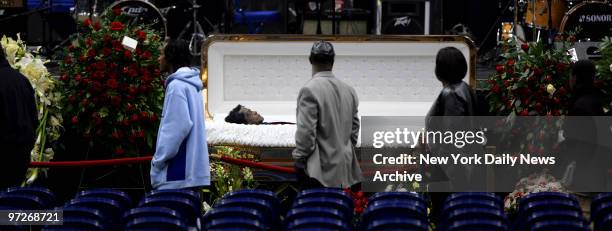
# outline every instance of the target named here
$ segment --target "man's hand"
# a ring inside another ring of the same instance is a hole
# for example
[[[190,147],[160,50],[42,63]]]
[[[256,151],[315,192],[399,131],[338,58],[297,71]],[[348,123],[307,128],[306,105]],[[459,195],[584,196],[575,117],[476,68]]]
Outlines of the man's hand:
[[[306,172],[306,158],[299,158],[295,160],[294,165],[296,172],[297,180],[300,181],[307,180],[309,177],[307,173]]]

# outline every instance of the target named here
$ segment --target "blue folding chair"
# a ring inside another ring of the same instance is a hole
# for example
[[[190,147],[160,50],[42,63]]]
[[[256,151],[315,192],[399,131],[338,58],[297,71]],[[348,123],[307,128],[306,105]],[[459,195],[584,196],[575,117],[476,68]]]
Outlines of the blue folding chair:
[[[423,203],[424,204],[426,204],[425,198],[421,195],[417,193],[411,192],[377,192],[369,198],[369,202],[373,202],[381,200],[390,200],[411,201],[419,201]]]
[[[505,224],[509,224],[507,218],[504,212],[500,210],[496,209],[472,208],[467,208],[465,209],[458,209],[448,213],[446,217],[443,218],[442,223],[439,227],[446,227],[451,224],[458,221],[470,220],[476,218],[483,220],[500,221]]]
[[[100,188],[98,189],[90,189],[81,191],[77,193],[76,198],[87,197],[91,197],[106,198],[111,199],[117,201],[121,205],[123,209],[127,209],[132,207],[132,201],[128,194],[122,191],[116,190],[114,189]]]
[[[444,204],[442,212],[443,213],[442,217],[447,217],[449,213],[451,213],[456,210],[463,209],[474,209],[478,208],[483,209],[491,209],[498,210],[502,211],[502,206],[496,202],[491,200],[473,199],[457,199],[448,202]]]
[[[144,198],[166,198],[170,197],[177,198],[182,198],[187,199],[195,206],[199,209],[201,208],[202,202],[201,204],[201,199],[199,193],[193,190],[185,189],[166,189],[162,190],[158,190],[152,191],[144,196],[146,197]]]
[[[350,207],[354,206],[353,205],[353,201],[349,195],[343,191],[339,189],[331,188],[313,188],[315,189],[310,189],[299,191],[296,197],[297,200],[301,199],[310,198],[323,198],[321,197],[329,198],[340,199]]]
[[[45,201],[38,196],[34,195],[27,194],[5,193],[0,196],[0,207],[7,207],[24,210],[43,210],[52,208],[53,206],[46,204]]]
[[[410,202],[388,201],[378,201],[368,205],[363,214],[362,221],[365,225],[375,220],[387,218],[415,219],[422,220],[424,223],[427,219],[427,214],[426,209],[422,208],[417,202]]]
[[[397,231],[401,230],[424,231],[428,231],[429,229],[428,224],[418,219],[409,219],[387,218],[383,218],[381,219],[375,220],[363,225],[365,227],[364,231],[385,231],[390,230]]]
[[[237,217],[250,220],[255,220],[261,222],[262,224],[266,222],[266,218],[264,214],[260,211],[256,209],[244,207],[220,207],[222,208],[217,207],[207,212],[204,216],[204,223],[206,223],[213,220],[218,219]]]
[[[501,206],[503,205],[503,204],[502,200],[493,193],[483,192],[460,192],[456,193],[453,193],[450,195],[445,199],[445,203],[447,203],[456,200],[463,200],[467,199],[480,200],[490,200],[495,202]]]
[[[519,206],[522,204],[527,204],[531,202],[537,201],[550,200],[569,200],[567,201],[577,202],[577,199],[572,195],[567,193],[555,192],[539,192],[537,193],[531,193],[524,196],[519,200]]]
[[[231,218],[215,219],[207,222],[204,227],[204,230],[225,231],[245,230],[258,231],[262,231],[267,229],[267,226],[256,220],[237,218],[239,217],[233,217]]]
[[[189,200],[184,198],[176,197],[146,197],[139,203],[139,207],[164,207],[176,210],[180,214],[187,219],[188,225],[192,226],[198,223],[202,215],[198,207]]]
[[[582,211],[578,202],[570,200],[543,200],[541,201],[534,201],[519,205],[519,213],[527,215],[533,213],[533,212],[544,211],[558,210],[559,211],[575,211],[580,212]]]
[[[504,231],[508,230],[507,225],[500,221],[486,220],[473,219],[471,220],[457,221],[450,224],[447,230],[458,231]]]
[[[353,217],[353,207],[351,203],[350,207],[344,200],[332,198],[322,197],[324,198],[316,197],[307,197],[309,198],[296,199],[293,205],[293,208],[300,208],[317,207],[321,207],[335,209],[340,211],[345,214],[349,217]]]
[[[143,230],[172,231],[184,231],[188,230],[187,224],[179,219],[175,219],[166,217],[147,217],[145,218],[136,218],[129,221],[125,227],[125,230],[131,231],[132,230]]]
[[[294,208],[288,211],[286,215],[284,220],[286,225],[294,220],[307,218],[318,217],[330,218],[335,219],[342,220],[346,222],[350,222],[347,215],[339,210],[331,208],[319,207],[306,207],[302,208]]]
[[[138,208],[134,208],[130,210],[125,212],[122,217],[124,227],[129,221],[140,218],[155,217],[165,217],[173,219],[178,219],[186,223],[186,219],[180,215],[180,213],[173,209],[168,208],[164,207],[142,207]]]
[[[248,198],[252,198],[261,199],[271,203],[274,208],[280,208],[280,202],[276,195],[272,191],[259,189],[241,189],[243,190],[238,190],[227,193],[224,197],[225,198],[235,198],[239,197]]]
[[[98,209],[86,207],[76,206],[73,206],[69,207],[65,207],[56,209],[59,210],[63,211],[63,216],[64,218],[69,217],[76,219],[87,219],[94,220],[98,221],[102,223],[106,223],[108,221],[102,211]]]
[[[275,10],[268,10],[250,11],[242,9],[241,4],[241,0],[234,0],[234,8],[235,8],[233,20],[234,20],[234,24],[246,24],[248,28],[250,34],[256,34],[261,32],[264,23],[275,22],[280,21],[281,15],[279,11]]]
[[[539,221],[541,222],[537,222],[528,230],[533,231],[557,231],[561,230],[566,231],[590,231],[589,226],[580,221]]]
[[[529,227],[534,227],[536,223],[546,221],[572,221],[581,222],[586,225],[587,223],[586,219],[582,215],[582,213],[575,211],[551,210],[549,211],[540,211],[532,213],[527,216],[525,220],[524,226],[517,227],[518,229],[523,230],[527,229]]]
[[[215,204],[214,209],[219,208],[233,207],[235,208],[242,207],[254,209],[264,214],[265,220],[264,224],[271,227],[280,228],[281,224],[280,216],[277,208],[274,208],[272,204],[262,199],[250,198],[235,197],[233,198],[227,198],[223,199]]]
[[[27,186],[29,187],[16,187],[8,188],[5,192],[12,194],[22,194],[33,195],[37,196],[44,202],[46,207],[52,207],[56,205],[56,199],[55,195],[50,189],[43,187],[31,186]]]
[[[104,231],[110,229],[102,223],[94,219],[76,218],[68,217],[64,217],[62,225],[49,225],[41,230],[48,231],[54,231],[58,230],[64,231],[68,230],[97,231]]]
[[[113,226],[117,226],[120,224],[117,222],[122,214],[123,210],[119,202],[111,199],[106,198],[92,197],[84,197],[80,198],[77,198],[70,201],[65,207],[83,207],[97,209],[101,212],[109,224],[112,224]]]
[[[297,219],[291,222],[287,225],[286,230],[290,230],[313,229],[317,229],[321,230],[322,229],[329,230],[329,229],[341,231],[347,231],[352,230],[347,223],[341,220],[329,218],[324,218],[316,217],[314,218],[309,218]]]

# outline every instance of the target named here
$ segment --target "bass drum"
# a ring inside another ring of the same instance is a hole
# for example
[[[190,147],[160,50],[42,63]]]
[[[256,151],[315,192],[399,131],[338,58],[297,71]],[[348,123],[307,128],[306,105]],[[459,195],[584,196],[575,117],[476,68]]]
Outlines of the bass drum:
[[[105,14],[109,11],[111,11],[116,8],[121,9],[124,15],[131,17],[130,24],[137,24],[150,26],[151,28],[159,31],[161,36],[166,37],[167,33],[167,27],[166,20],[162,14],[159,9],[149,2],[137,0],[125,0],[123,1],[119,1],[112,4],[106,8]]]
[[[549,29],[549,13],[552,23],[551,28],[558,29],[561,23],[563,16],[567,9],[565,0],[529,0],[527,4],[524,19],[525,22],[529,27],[541,29]]]
[[[587,2],[583,2],[570,9],[563,19],[560,31],[565,32],[573,31],[580,28],[580,29],[576,35],[576,38],[581,41],[599,41],[606,36],[612,36],[612,4],[604,2],[598,2],[591,1]]]

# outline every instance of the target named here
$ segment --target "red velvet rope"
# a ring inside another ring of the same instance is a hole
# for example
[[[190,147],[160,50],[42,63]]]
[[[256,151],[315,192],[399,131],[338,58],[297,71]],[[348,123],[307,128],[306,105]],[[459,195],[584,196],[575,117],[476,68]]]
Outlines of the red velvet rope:
[[[152,157],[150,156],[144,156],[146,157],[141,157],[121,158],[105,160],[97,160],[75,161],[68,161],[46,162],[31,162],[29,167],[34,168],[61,167],[90,167],[101,166],[114,165],[133,164],[147,162],[151,161]],[[272,171],[292,174],[295,173],[295,169],[292,168],[269,165],[251,161],[234,158],[223,156],[210,156],[213,158],[217,158],[224,162],[237,165]]]

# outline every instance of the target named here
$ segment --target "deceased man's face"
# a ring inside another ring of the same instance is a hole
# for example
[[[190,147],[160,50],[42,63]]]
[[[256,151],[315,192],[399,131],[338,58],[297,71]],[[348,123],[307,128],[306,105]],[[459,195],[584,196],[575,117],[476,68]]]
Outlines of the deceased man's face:
[[[258,112],[254,111],[243,106],[242,106],[239,112],[243,115],[248,125],[249,124],[259,124],[263,123],[264,119]]]

